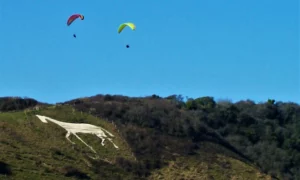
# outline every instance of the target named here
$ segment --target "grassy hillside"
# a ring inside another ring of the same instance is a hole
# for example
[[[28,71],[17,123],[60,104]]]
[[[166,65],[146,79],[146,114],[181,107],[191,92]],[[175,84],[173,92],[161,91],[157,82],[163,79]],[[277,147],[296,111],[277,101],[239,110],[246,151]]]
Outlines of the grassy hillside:
[[[257,168],[238,160],[221,154],[217,154],[212,152],[200,150],[196,155],[190,156],[184,156],[176,158],[174,161],[170,161],[168,165],[160,169],[153,172],[149,178],[154,180],[159,179],[182,180],[188,179],[214,180],[212,179],[219,180],[237,179],[258,180],[263,180],[261,179],[270,180],[271,176],[266,175],[258,171]],[[206,146],[210,146],[209,142]]]
[[[186,103],[174,96],[163,98],[156,96],[141,98],[132,98],[121,96],[99,95],[93,97],[77,99],[55,105],[43,104],[31,99],[6,98],[0,99],[0,163],[0,179],[70,179],[74,178],[81,179],[271,179],[270,175],[264,173],[270,173],[273,177],[289,179],[297,178],[297,127],[299,107],[293,104],[276,104],[272,101],[262,104],[220,102],[216,103],[209,97],[200,98],[195,100],[189,99]],[[78,134],[81,138],[96,150],[96,155],[73,135],[70,139],[77,144],[71,144],[65,137],[67,131],[53,123],[43,123],[35,115],[37,114],[47,116],[60,121],[76,123],[87,123],[103,127],[116,136],[112,139],[119,149],[114,148],[112,144],[106,140],[105,146],[101,146],[101,140],[94,135]],[[280,140],[282,145],[275,145],[271,144]],[[293,160],[285,159],[292,154]],[[279,140],[279,132],[284,134]],[[287,172],[283,169],[287,167],[291,167]],[[286,122],[281,122],[283,117]],[[288,129],[290,134],[285,134]],[[40,108],[32,108],[36,105]],[[93,156],[99,158],[94,160]],[[293,122],[295,126],[291,126]]]
[[[114,166],[115,158],[119,156],[130,160],[134,159],[127,144],[114,130],[112,124],[96,118],[90,115],[73,111],[71,107],[65,106],[51,106],[53,107],[44,108],[38,111],[28,111],[25,115],[24,111],[0,113],[0,161],[7,164],[12,174],[15,179],[68,179],[67,176],[89,177],[95,180],[99,175],[102,177],[126,177],[130,179],[130,176],[120,168]],[[120,148],[119,150],[115,149],[112,144],[106,141],[104,147],[100,143],[100,139],[93,135],[79,134],[81,138],[95,149],[98,153],[100,160],[93,160],[88,156],[95,157],[92,151],[72,135],[70,139],[77,144],[73,146],[65,137],[66,131],[62,128],[52,123],[42,123],[34,114],[39,114],[63,121],[70,122],[82,122],[89,123],[100,126],[112,132],[116,137],[112,139]]]
[[[134,163],[135,160],[127,144],[124,140],[116,131],[112,124],[94,117],[88,114],[76,111],[68,105],[62,106],[53,106],[43,107],[38,110],[32,110],[0,113],[0,160],[5,166],[7,175],[0,176],[3,179],[11,178],[16,179],[71,179],[75,177],[82,179],[96,179],[101,177],[101,179],[134,179],[134,173],[122,168],[116,164],[116,157],[122,157]],[[186,179],[199,179],[211,177],[216,178],[234,176],[244,178],[256,177],[256,174],[260,174],[258,170],[240,161],[224,156],[218,155],[217,153],[207,152],[204,149],[196,155],[192,156],[182,156],[178,155],[173,161],[166,162],[166,166],[156,170],[152,174],[148,179],[176,179],[178,173],[183,175],[179,177]],[[44,124],[34,114],[39,114],[43,115],[66,122],[89,123],[100,126],[110,131],[116,136],[113,140],[121,149],[117,150],[107,141],[105,147],[101,146],[99,139],[91,135],[80,135],[81,138],[96,149],[100,158],[99,160],[93,160],[88,156],[95,156],[91,151],[72,135],[71,140],[77,143],[73,145],[66,140],[65,135],[66,133],[64,129],[52,123]],[[221,168],[225,164],[227,168]],[[224,176],[225,172],[228,175]],[[261,176],[265,178],[268,176]]]

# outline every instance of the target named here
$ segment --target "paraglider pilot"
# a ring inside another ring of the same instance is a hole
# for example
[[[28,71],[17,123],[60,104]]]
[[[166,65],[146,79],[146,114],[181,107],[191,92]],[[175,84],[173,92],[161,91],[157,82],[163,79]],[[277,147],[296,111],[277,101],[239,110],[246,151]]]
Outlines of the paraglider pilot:
[[[73,34],[73,37],[76,38],[76,34]]]
[[[131,46],[127,45],[126,44],[126,48],[129,48]]]

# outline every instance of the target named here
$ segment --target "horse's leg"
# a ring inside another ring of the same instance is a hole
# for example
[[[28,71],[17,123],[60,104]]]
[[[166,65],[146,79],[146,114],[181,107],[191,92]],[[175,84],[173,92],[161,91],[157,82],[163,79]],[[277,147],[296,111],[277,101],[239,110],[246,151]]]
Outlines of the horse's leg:
[[[110,132],[105,129],[100,127],[102,131],[104,131],[112,137],[114,137],[114,135],[110,133]]]
[[[114,146],[117,150],[119,147],[113,143],[112,139],[111,138],[107,138]]]
[[[69,141],[73,144],[76,144],[70,140],[69,137],[71,134],[71,133],[72,132],[68,131],[65,137],[66,137],[68,141]]]
[[[104,145],[105,138],[103,138],[100,134],[96,134],[96,136],[100,138],[102,140],[101,143],[103,147]]]
[[[93,149],[94,148],[90,146],[85,142],[75,133],[73,133],[78,139],[88,147],[95,153],[97,152]]]

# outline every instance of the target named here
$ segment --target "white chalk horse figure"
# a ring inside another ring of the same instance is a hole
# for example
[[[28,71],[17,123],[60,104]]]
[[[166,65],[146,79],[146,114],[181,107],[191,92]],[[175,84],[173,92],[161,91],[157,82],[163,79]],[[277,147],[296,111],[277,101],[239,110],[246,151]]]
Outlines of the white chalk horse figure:
[[[109,136],[113,137],[115,136],[103,128],[94,125],[83,123],[74,123],[62,122],[45,116],[39,115],[35,115],[44,123],[48,123],[47,121],[53,122],[54,123],[60,126],[66,130],[67,132],[66,136],[65,136],[69,142],[70,141],[72,144],[76,144],[70,140],[69,137],[72,134],[76,137],[83,143],[88,147],[95,153],[96,153],[96,151],[79,137],[76,133],[94,134],[102,140],[101,143],[103,147],[105,139],[107,139],[113,144],[116,149],[120,148],[114,144],[111,138],[107,137],[108,136],[104,133],[106,132]]]

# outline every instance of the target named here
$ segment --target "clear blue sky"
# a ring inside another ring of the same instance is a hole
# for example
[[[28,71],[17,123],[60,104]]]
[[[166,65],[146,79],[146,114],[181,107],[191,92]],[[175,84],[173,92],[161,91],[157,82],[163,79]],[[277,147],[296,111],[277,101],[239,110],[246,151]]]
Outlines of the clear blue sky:
[[[78,0],[0,0],[0,96],[26,96],[50,103],[59,102],[79,97],[90,96],[97,94],[119,94],[131,96],[142,96],[156,94],[163,96],[174,94],[180,94],[191,97],[212,96],[216,99],[224,98],[236,101],[243,99],[251,99],[257,101],[265,101],[269,98],[284,101],[300,102],[299,25],[299,0],[293,0],[186,0],[153,0],[149,1],[139,0],[90,0],[86,1]],[[136,25],[136,31],[125,29],[121,34],[117,33],[118,24],[132,20]],[[67,18],[74,13],[82,13],[85,17],[84,21],[75,21],[70,27],[66,26]],[[73,33],[77,33],[77,39],[72,38]],[[125,48],[126,43],[131,45],[130,49]]]

